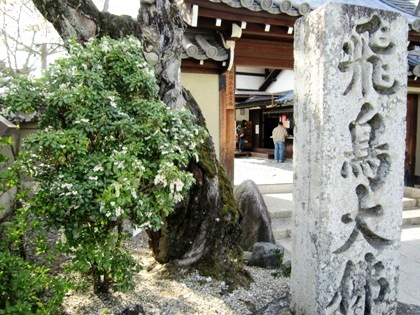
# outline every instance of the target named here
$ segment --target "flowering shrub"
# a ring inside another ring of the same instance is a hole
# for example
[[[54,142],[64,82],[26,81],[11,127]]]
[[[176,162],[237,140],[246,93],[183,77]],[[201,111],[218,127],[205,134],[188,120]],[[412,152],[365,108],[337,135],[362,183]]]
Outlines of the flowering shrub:
[[[53,276],[51,270],[45,265],[37,265],[27,257],[25,235],[31,234],[31,242],[36,243],[39,252],[43,251],[43,245],[44,238],[42,233],[38,235],[38,231],[42,232],[42,222],[30,217],[27,207],[20,207],[21,202],[25,197],[25,189],[21,188],[21,183],[17,169],[9,160],[5,154],[0,153],[0,194],[6,193],[10,188],[15,187],[17,191],[14,202],[9,209],[0,209],[0,211],[8,210],[8,215],[0,219],[0,314],[52,314],[56,313],[69,286],[65,278],[57,276]],[[11,147],[13,143],[10,137],[0,136],[0,149]]]
[[[159,229],[164,219],[184,197],[194,183],[194,177],[185,169],[191,158],[198,159],[198,147],[206,135],[203,129],[194,124],[194,116],[187,110],[171,110],[158,99],[158,89],[153,72],[143,58],[141,42],[131,36],[118,41],[106,38],[92,40],[86,47],[76,43],[71,43],[69,56],[54,63],[42,78],[21,80],[9,89],[5,102],[10,112],[29,112],[35,109],[40,113],[40,130],[24,141],[21,166],[37,183],[34,197],[29,206],[32,212],[44,219],[48,226],[64,231],[63,249],[73,257],[71,269],[92,276],[95,291],[106,291],[111,287],[123,290],[131,287],[136,265],[122,245],[127,236],[122,229],[123,220],[128,220],[137,226],[155,230]]]

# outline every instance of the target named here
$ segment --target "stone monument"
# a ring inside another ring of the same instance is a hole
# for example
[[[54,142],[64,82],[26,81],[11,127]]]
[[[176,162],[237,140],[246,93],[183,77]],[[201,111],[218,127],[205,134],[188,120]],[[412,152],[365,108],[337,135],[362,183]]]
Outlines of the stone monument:
[[[397,306],[398,256],[402,212],[404,156],[405,150],[406,81],[407,61],[406,51],[408,27],[405,18],[397,13],[364,7],[335,3],[329,3],[298,20],[295,26],[295,95],[294,192],[294,221],[291,286],[292,299],[291,308],[295,315],[328,314],[395,314]]]

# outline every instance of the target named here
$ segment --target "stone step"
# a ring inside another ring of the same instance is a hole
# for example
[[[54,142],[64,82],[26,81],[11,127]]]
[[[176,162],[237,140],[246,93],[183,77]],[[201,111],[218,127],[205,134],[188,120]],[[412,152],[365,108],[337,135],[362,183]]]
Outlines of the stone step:
[[[263,197],[271,218],[291,217],[293,209],[293,197],[291,193],[286,193],[278,194],[271,193],[273,194],[264,194]]]
[[[404,227],[403,227],[401,235],[401,241],[408,241],[419,240],[420,238],[420,226],[415,226],[413,227],[408,227],[410,228]]]
[[[416,225],[420,225],[420,209],[418,208],[416,209],[403,210],[402,214],[403,226]]]
[[[275,240],[278,240],[283,238],[287,238],[291,237],[293,223],[291,218],[276,218],[271,220],[272,229]]]
[[[403,208],[406,209],[410,209],[416,207],[418,203],[417,199],[406,197],[404,197],[403,200]]]
[[[278,209],[280,210],[269,211],[270,218],[273,220],[273,219],[282,218],[292,218],[292,209]]]
[[[292,215],[293,211],[293,196],[291,190],[285,185],[262,185],[264,193],[263,196],[265,202],[271,218],[273,234],[277,244],[282,245],[286,250],[288,256],[290,253],[292,243],[291,238],[293,227]],[[403,203],[402,221],[403,225],[402,230],[402,235],[407,235],[408,232],[412,233],[418,229],[420,234],[420,209],[417,205],[420,203],[416,197],[411,194],[408,196],[404,196]]]
[[[291,238],[293,230],[293,222],[292,218],[276,218],[271,220],[273,233],[277,244],[281,244],[284,242],[291,242]],[[415,210],[407,210],[403,211],[403,219],[402,234],[412,233],[416,233],[420,238],[420,208]]]
[[[265,202],[268,210],[272,218],[277,217],[288,217],[292,215],[293,207],[293,197],[292,193],[267,193],[262,195]],[[410,210],[414,210],[419,209],[417,205],[418,203],[417,199],[409,198],[404,197],[403,202],[403,207],[404,211]],[[420,212],[415,212],[417,215],[418,213],[420,218]]]
[[[282,184],[262,184],[258,185],[258,188],[261,194],[273,194],[288,193],[292,193],[293,189],[293,184],[291,183],[284,183]]]

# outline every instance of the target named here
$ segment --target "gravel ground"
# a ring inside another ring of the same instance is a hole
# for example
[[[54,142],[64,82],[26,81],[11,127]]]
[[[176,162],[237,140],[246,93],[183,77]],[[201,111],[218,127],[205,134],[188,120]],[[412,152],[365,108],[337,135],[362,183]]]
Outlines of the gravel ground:
[[[141,233],[131,239],[129,246],[135,259],[139,261],[143,268],[136,278],[136,287],[134,291],[127,293],[114,293],[102,298],[90,293],[84,293],[71,292],[66,296],[63,306],[63,315],[78,314],[100,315],[111,314],[120,314],[126,308],[135,305],[141,305],[145,314],[174,315],[183,314],[214,314],[233,315],[262,314],[261,309],[272,301],[287,297],[289,293],[289,278],[274,278],[272,270],[255,267],[246,267],[254,281],[248,290],[241,288],[229,293],[224,283],[210,278],[203,277],[195,271],[187,272],[183,269],[170,268],[155,262],[149,249],[145,235]],[[284,163],[276,163],[272,160],[253,157],[235,158],[235,171],[234,184],[237,185],[247,179],[251,179],[257,184],[293,183],[293,170],[292,160],[288,160]]]
[[[137,305],[141,305],[146,315],[158,314],[163,315],[188,314],[212,314],[237,315],[255,314],[262,308],[274,300],[287,297],[289,293],[289,278],[275,278],[272,274],[274,270],[252,267],[245,267],[254,280],[249,289],[240,288],[229,293],[224,282],[201,276],[196,270],[188,272],[184,269],[172,268],[156,263],[146,245],[146,238],[141,233],[130,240],[133,256],[142,264],[143,270],[136,276],[136,287],[134,291],[127,293],[114,293],[102,298],[90,293],[83,293],[71,292],[67,295],[63,304],[63,314],[87,314],[92,315],[121,314],[124,309]]]

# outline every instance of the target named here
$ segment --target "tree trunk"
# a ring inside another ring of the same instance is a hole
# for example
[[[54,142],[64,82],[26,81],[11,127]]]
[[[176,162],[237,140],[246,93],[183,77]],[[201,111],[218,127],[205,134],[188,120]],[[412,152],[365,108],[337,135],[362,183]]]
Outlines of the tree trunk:
[[[232,186],[223,168],[217,160],[212,140],[209,138],[201,149],[198,163],[192,160],[188,169],[194,174],[197,183],[190,193],[189,198],[179,205],[174,213],[168,217],[162,229],[157,232],[149,232],[150,244],[156,259],[161,263],[171,262],[177,265],[187,266],[193,265],[209,275],[227,280],[233,284],[245,284],[249,282],[246,274],[242,272],[242,252],[239,240],[241,233],[239,223],[240,211],[234,199]],[[154,66],[162,100],[172,108],[179,108],[186,105],[193,113],[197,119],[197,123],[205,127],[205,122],[198,105],[190,93],[183,91],[180,81],[181,47],[183,32],[183,25],[177,5],[165,0],[161,0],[142,2],[137,21],[127,16],[117,16],[98,10],[91,0],[32,0],[40,12],[52,23],[64,40],[74,36],[83,42],[94,36],[109,36],[117,38],[127,35],[134,35],[143,42],[146,59]]]

